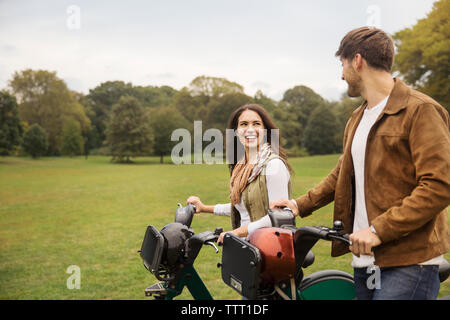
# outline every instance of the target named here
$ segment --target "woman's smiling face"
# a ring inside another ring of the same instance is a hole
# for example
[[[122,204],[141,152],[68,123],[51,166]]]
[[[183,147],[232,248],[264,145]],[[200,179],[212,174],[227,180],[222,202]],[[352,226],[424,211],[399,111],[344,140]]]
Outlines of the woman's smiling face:
[[[264,137],[264,124],[262,119],[257,112],[250,110],[244,110],[238,119],[237,134],[241,142],[245,148],[254,148],[259,146],[262,141]]]

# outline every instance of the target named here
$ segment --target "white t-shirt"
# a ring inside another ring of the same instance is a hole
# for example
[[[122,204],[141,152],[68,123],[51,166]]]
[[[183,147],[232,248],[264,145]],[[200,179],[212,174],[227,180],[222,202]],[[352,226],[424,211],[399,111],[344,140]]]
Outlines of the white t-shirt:
[[[370,109],[365,108],[363,116],[358,126],[354,136],[351,148],[351,152],[353,161],[355,176],[355,210],[353,232],[356,232],[363,229],[369,228],[369,224],[366,207],[364,187],[364,168],[367,138],[370,130],[383,110],[387,102],[389,95],[378,104]],[[352,267],[357,268],[367,267],[374,264],[374,259],[372,256],[362,255],[358,258],[357,256],[353,255]]]
[[[351,152],[353,161],[355,176],[355,189],[356,193],[355,198],[355,214],[354,219],[353,232],[369,228],[369,227],[364,188],[365,157],[367,140],[370,130],[385,107],[389,97],[389,95],[378,104],[370,109],[366,108],[354,136],[351,148]],[[375,261],[374,257],[366,255],[360,255],[360,257],[353,255],[352,267],[357,268],[364,268],[373,265]],[[439,264],[443,257],[443,255],[421,263],[422,264]]]
[[[284,163],[281,159],[276,158],[269,161],[266,166],[266,182],[269,202],[281,199],[282,198],[288,199],[288,185],[290,177],[289,171]],[[271,227],[270,217],[266,215],[262,218],[256,221],[252,222],[243,202],[242,198],[240,203],[235,205],[235,207],[240,214],[241,220],[241,226],[248,225],[249,234],[255,230],[262,227]],[[214,207],[214,214],[224,216],[231,216],[231,203],[225,204],[216,204]]]

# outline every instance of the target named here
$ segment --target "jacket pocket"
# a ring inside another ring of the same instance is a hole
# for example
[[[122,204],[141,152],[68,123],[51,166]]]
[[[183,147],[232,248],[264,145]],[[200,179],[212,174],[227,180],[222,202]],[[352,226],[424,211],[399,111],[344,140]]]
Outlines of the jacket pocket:
[[[397,173],[400,173],[406,169],[408,175],[412,174],[414,177],[415,173],[410,170],[413,163],[409,143],[408,136],[394,133],[382,132],[384,133],[379,133],[370,139],[370,146],[368,152],[370,158],[374,159],[374,163],[378,163],[382,166],[390,166],[392,170],[393,176],[397,176]],[[397,177],[399,178],[403,178],[403,174]]]

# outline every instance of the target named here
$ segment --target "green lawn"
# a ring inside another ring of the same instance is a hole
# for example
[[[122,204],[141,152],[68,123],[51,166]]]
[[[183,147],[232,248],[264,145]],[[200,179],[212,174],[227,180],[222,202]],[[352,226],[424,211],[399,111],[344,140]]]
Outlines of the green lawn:
[[[144,288],[157,281],[145,268],[138,254],[147,225],[154,225],[159,229],[173,220],[178,201],[183,203],[189,195],[199,195],[206,204],[227,203],[229,174],[225,165],[179,165],[159,164],[159,158],[138,158],[132,165],[109,163],[109,157],[47,158],[32,160],[28,158],[0,157],[0,299],[144,299]],[[293,195],[300,195],[320,181],[335,165],[338,155],[298,158],[289,160],[296,173],[293,179]],[[204,247],[196,263],[197,270],[216,299],[240,299],[239,295],[222,282],[220,271],[216,266],[221,259],[221,252],[216,255],[211,247]],[[329,242],[321,241],[313,250],[316,255],[316,262],[306,270],[306,274],[330,268],[351,272],[350,254],[337,258],[331,258]],[[229,218],[202,214],[195,217],[192,226],[196,233],[220,227],[230,230]],[[306,219],[298,220],[296,225],[332,225],[332,204]],[[69,290],[65,284],[69,275],[65,271],[72,264],[81,268],[81,289]],[[440,295],[450,295],[450,284],[448,280],[442,286]],[[180,298],[189,299],[190,295],[186,290]]]

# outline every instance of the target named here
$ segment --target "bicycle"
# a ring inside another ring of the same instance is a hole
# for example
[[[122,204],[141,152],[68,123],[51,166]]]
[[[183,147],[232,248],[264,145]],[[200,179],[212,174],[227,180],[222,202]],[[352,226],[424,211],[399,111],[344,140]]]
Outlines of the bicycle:
[[[338,240],[350,245],[348,234],[342,233],[343,225],[340,221],[335,221],[332,228],[320,226],[295,227],[295,218],[291,212],[280,210],[269,210],[272,227],[259,229],[252,234],[247,241],[228,233],[224,237],[223,244],[222,263],[218,264],[222,271],[222,280],[246,299],[289,300],[316,299],[337,300],[355,299],[353,275],[339,270],[327,270],[316,272],[306,277],[303,276],[303,270],[312,264],[315,259],[311,249],[319,239],[328,240]],[[146,268],[160,281],[145,289],[145,295],[158,299],[171,300],[182,293],[186,286],[195,300],[208,300],[213,298],[194,267],[195,260],[204,244],[212,246],[218,254],[219,250],[215,244],[223,228],[216,228],[215,232],[207,231],[197,234],[190,228],[196,207],[189,203],[185,208],[179,204],[175,217],[175,222],[167,224],[159,231],[153,226],[148,226],[139,252]],[[262,242],[270,238],[272,243],[263,248]]]

